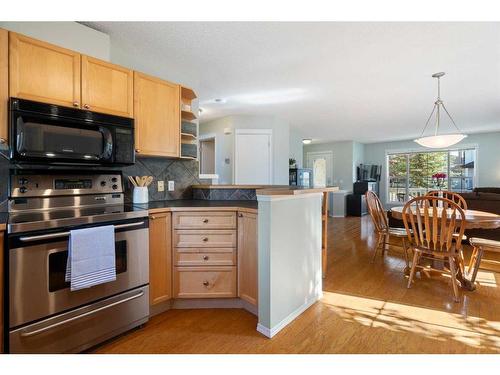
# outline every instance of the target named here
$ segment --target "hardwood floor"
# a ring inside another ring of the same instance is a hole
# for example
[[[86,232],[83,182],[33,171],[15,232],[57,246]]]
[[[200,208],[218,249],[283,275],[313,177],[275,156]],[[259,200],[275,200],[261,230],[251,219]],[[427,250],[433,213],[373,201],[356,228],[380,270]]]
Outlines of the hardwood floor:
[[[375,239],[370,220],[368,216],[361,218],[329,219],[328,275],[324,281],[324,298],[309,309],[272,339],[265,338],[256,331],[257,318],[244,310],[230,309],[184,310],[172,310],[155,317],[142,328],[131,332],[94,349],[93,353],[493,353],[500,353],[500,274],[486,271],[479,272],[477,280],[479,284],[474,292],[460,291],[460,303],[454,303],[452,289],[448,279],[442,276],[417,275],[415,283],[411,289],[406,288],[406,278],[403,274],[404,263],[403,258],[397,251],[378,257],[374,264],[370,263]]]

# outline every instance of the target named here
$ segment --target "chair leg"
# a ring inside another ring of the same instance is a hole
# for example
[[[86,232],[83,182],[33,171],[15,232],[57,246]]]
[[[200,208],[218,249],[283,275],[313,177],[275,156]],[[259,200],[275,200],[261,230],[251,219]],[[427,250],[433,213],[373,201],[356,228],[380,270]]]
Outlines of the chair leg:
[[[468,269],[468,273],[470,273],[473,267],[476,256],[477,258],[478,249],[477,247],[473,247],[473,251],[471,255],[471,257],[469,263]]]
[[[413,281],[414,275],[415,277],[416,269],[418,264],[419,256],[419,252],[415,250],[414,251],[414,255],[411,267],[411,270],[407,286],[407,288],[411,288],[411,285]]]
[[[480,248],[479,246],[477,254],[475,258],[475,261],[473,265],[473,269],[472,274],[470,280],[472,284],[474,284],[480,265],[483,254],[483,250],[481,246]],[[470,273],[470,268],[469,271]]]
[[[402,242],[404,253],[406,266],[407,270],[409,267],[409,263],[408,248],[406,244],[406,241],[404,237],[402,238]]]
[[[371,263],[374,263],[378,250],[381,245],[382,240],[383,236],[383,234],[379,233],[378,235],[377,242],[376,244],[374,253],[372,258]]]
[[[389,235],[387,234],[388,235],[384,235],[384,243],[383,248],[382,255],[384,255],[384,252],[389,250]]]
[[[451,278],[454,295],[454,300],[455,302],[459,302],[459,298],[457,281],[456,276],[456,266],[455,259],[451,257],[450,256],[449,261],[451,274]]]

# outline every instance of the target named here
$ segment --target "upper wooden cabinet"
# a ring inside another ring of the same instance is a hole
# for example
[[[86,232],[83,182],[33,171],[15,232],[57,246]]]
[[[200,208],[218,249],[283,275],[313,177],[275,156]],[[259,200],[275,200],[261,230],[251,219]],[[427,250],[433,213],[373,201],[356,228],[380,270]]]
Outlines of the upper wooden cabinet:
[[[6,144],[8,140],[8,99],[9,95],[8,90],[8,31],[0,28],[0,148],[2,148],[2,145]]]
[[[171,224],[171,213],[161,213],[150,216],[149,239],[150,288],[150,304],[154,305],[172,298],[172,247]]]
[[[257,234],[257,215],[250,213],[239,213],[238,216],[238,296],[251,304],[257,306],[258,300],[258,257]]]
[[[135,133],[136,152],[140,155],[180,157],[180,85],[171,83],[163,80],[140,73],[134,72],[134,97]]]
[[[133,71],[120,66],[87,56],[82,55],[81,60],[81,72],[82,108],[93,111],[128,117],[133,117]]]
[[[65,106],[80,107],[80,54],[76,52],[18,34],[10,31],[9,36],[9,76],[10,96]]]

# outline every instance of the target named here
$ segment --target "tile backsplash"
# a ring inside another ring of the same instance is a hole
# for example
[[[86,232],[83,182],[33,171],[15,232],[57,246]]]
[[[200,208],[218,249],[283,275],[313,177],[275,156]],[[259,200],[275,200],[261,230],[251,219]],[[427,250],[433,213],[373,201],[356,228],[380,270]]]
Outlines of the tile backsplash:
[[[195,185],[203,183],[208,183],[211,181],[199,179],[198,160],[186,160],[159,158],[138,157],[135,164],[130,166],[110,169],[115,170],[122,170],[123,176],[125,195],[125,200],[131,203],[133,186],[129,181],[127,176],[153,176],[153,181],[148,190],[150,201],[163,200],[186,199],[192,199],[192,193],[191,185]],[[37,165],[18,165],[10,164],[8,160],[4,157],[0,156],[0,211],[5,211],[7,208],[9,168],[24,169],[68,169],[68,167],[52,167]],[[175,190],[171,192],[167,191],[168,187],[167,181],[175,181]],[[164,181],[165,191],[159,192],[157,188],[159,179]],[[107,168],[94,167],[95,170],[105,171]]]
[[[153,176],[153,181],[148,190],[150,201],[184,199],[192,199],[192,191],[191,186],[202,183],[209,183],[199,179],[198,160],[184,160],[141,157],[136,159],[136,164],[122,168],[124,180],[125,194],[125,198],[128,202],[132,200],[132,191],[133,187],[127,176],[144,176],[146,175]],[[162,192],[158,192],[158,181],[164,181],[165,190]],[[168,181],[175,181],[175,190],[171,192],[168,189]]]

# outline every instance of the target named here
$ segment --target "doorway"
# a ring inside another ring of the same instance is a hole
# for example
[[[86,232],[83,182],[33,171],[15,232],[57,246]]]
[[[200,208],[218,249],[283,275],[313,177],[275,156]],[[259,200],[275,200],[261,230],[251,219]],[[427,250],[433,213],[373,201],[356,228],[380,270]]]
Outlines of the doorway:
[[[200,175],[216,175],[216,139],[215,135],[207,135],[200,137],[199,144],[200,166]]]
[[[234,184],[256,184],[263,185],[272,184],[272,167],[273,163],[272,144],[272,129],[236,129],[235,135],[234,154],[235,163],[234,164]]]
[[[315,187],[323,187],[332,185],[333,177],[333,153],[330,151],[326,151],[322,152],[307,152],[307,167],[313,170],[313,183]]]

